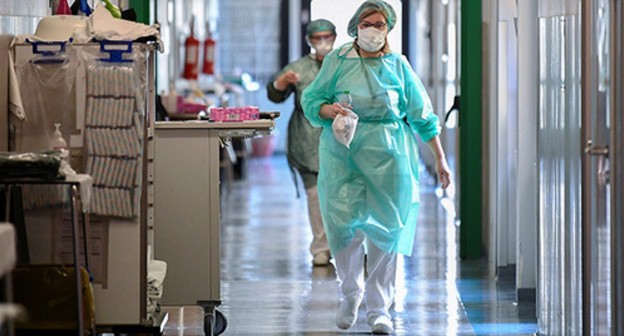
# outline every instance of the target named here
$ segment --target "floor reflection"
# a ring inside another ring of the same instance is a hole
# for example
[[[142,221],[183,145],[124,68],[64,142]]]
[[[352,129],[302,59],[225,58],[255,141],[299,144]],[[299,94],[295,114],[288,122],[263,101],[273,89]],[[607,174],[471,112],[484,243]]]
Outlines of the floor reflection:
[[[365,321],[365,308],[361,309],[357,324],[348,331],[341,331],[335,325],[335,310],[338,304],[338,287],[333,267],[312,267],[308,247],[311,237],[307,221],[306,199],[298,198],[284,156],[277,156],[269,158],[248,160],[248,178],[232,182],[228,188],[223,188],[222,217],[222,304],[218,309],[227,317],[228,326],[223,335],[370,335],[370,328]],[[497,287],[492,277],[483,274],[484,264],[474,263],[460,263],[457,258],[457,230],[452,202],[440,202],[433,186],[423,181],[421,212],[412,257],[400,257],[396,304],[394,310],[396,335],[531,335],[535,328],[534,319],[521,319],[517,305],[505,290],[513,292],[513,282],[502,289]],[[194,334],[196,330],[187,329],[182,335]],[[171,322],[166,328],[178,331]],[[492,294],[502,292],[503,296]]]

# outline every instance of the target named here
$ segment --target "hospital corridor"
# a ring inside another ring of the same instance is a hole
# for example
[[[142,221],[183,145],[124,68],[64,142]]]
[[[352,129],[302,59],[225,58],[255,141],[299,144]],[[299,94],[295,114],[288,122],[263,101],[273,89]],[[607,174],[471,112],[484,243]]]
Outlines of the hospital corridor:
[[[227,318],[228,325],[223,335],[364,335],[371,332],[362,310],[355,326],[346,332],[337,329],[335,323],[338,289],[334,266],[312,266],[307,247],[311,239],[306,216],[306,202],[296,196],[285,157],[280,154],[267,158],[252,158],[248,165],[248,179],[244,181],[233,181],[230,191],[224,190],[222,209],[222,304],[219,309]],[[463,262],[459,260],[457,246],[458,239],[454,207],[449,199],[439,199],[434,180],[429,176],[422,179],[422,210],[412,256],[400,258],[399,266],[395,308],[395,335],[533,335],[536,331],[535,309],[532,304],[517,303],[514,292],[514,279],[511,274],[501,275],[495,280],[487,274],[487,266],[483,260]],[[163,335],[203,335],[203,320],[200,307],[164,308],[170,312],[170,320]]]
[[[0,336],[254,336],[261,335],[558,336],[624,336],[624,1],[613,0],[0,0]]]

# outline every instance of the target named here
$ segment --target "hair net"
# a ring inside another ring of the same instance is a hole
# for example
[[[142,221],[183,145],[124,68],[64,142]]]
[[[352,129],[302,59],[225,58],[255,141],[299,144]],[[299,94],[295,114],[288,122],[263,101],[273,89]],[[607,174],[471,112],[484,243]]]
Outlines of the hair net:
[[[370,11],[376,11],[382,13],[386,18],[388,27],[388,31],[391,31],[394,27],[397,21],[397,17],[395,12],[391,5],[386,2],[382,0],[367,0],[357,9],[355,13],[350,20],[348,24],[348,35],[352,37],[357,37],[358,25],[360,21],[362,13]]]
[[[311,37],[311,35],[318,32],[326,31],[330,31],[333,33],[332,34],[336,35],[336,29],[334,24],[329,21],[325,19],[316,19],[318,20],[311,21],[307,26],[306,33],[307,37]]]

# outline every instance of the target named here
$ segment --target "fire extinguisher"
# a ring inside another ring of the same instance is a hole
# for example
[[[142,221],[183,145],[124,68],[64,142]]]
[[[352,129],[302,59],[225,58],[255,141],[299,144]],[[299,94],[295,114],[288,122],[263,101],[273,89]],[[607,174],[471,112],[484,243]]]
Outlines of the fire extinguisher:
[[[211,33],[209,24],[206,24],[206,38],[204,42],[204,53],[203,68],[202,73],[209,75],[213,75],[215,72],[215,60],[216,42]]]
[[[200,42],[195,38],[194,33],[194,15],[190,22],[190,34],[185,41],[185,59],[183,77],[186,79],[193,80],[197,79],[198,75],[199,51],[199,46]]]

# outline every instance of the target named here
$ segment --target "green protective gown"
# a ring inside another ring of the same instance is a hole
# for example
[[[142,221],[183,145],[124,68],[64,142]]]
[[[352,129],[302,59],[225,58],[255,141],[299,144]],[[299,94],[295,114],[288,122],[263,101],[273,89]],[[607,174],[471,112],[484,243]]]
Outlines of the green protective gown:
[[[310,54],[296,61],[291,63],[270,79],[267,85],[268,98],[274,102],[284,102],[294,91],[295,95],[295,107],[293,112],[289,121],[287,134],[286,153],[289,165],[300,173],[305,189],[316,186],[319,167],[318,150],[321,129],[313,127],[305,117],[301,105],[301,96],[303,91],[314,79],[319,71],[321,63],[314,58],[314,55]],[[284,91],[279,91],[274,88],[273,83],[277,77],[288,70],[292,70],[300,75],[300,81],[295,85],[291,85]]]
[[[417,141],[412,131],[417,132],[425,143],[441,133],[438,118],[433,112],[430,100],[422,83],[405,58],[398,53],[390,53],[378,58],[360,58],[350,43],[328,54],[318,75],[303,93],[302,104],[306,116],[315,127],[322,127],[319,149],[320,169],[318,179],[318,189],[322,216],[331,250],[334,255],[349,244],[356,230],[361,230],[377,247],[386,252],[411,255],[419,206],[419,186]],[[322,104],[330,104],[337,101],[337,96],[346,90],[351,91],[353,111],[360,117],[350,149],[335,140],[331,127],[333,120],[321,118],[318,113]]]

